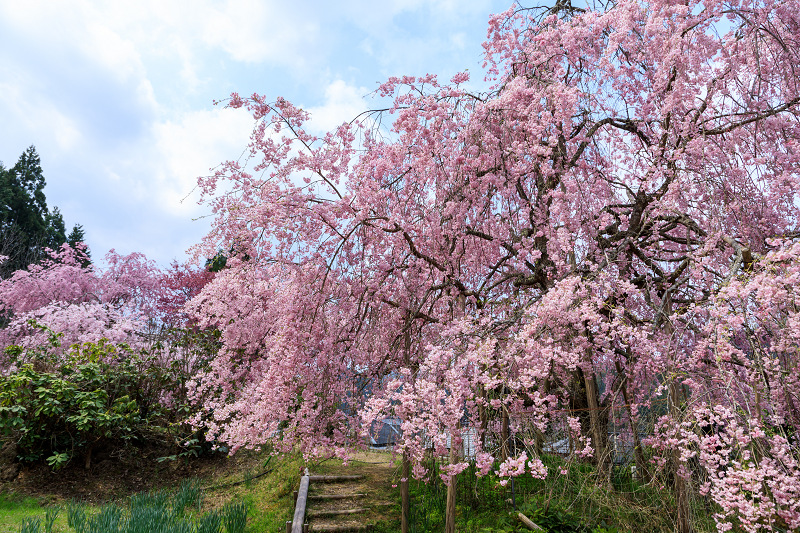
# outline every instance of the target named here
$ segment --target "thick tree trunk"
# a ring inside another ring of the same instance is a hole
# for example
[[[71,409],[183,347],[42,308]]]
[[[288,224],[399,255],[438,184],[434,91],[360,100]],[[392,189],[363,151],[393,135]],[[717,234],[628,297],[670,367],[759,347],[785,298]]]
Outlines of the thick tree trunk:
[[[688,487],[686,480],[680,474],[680,453],[676,448],[672,453],[671,461],[673,481],[677,508],[676,529],[677,533],[692,533],[690,514]],[[677,425],[681,423],[682,416],[680,410],[681,398],[680,387],[676,377],[672,377],[669,386],[669,409],[673,424]],[[664,323],[664,332],[671,337],[675,331],[669,318],[672,313],[671,297],[667,293],[664,303],[665,318]]]
[[[501,434],[501,460],[505,461],[511,456],[510,445],[510,430],[509,426],[510,424],[508,412],[504,405],[502,409]]]
[[[627,384],[628,380],[620,363],[616,362],[615,364],[617,371],[622,377],[619,389],[621,391],[625,405],[632,434],[634,446],[634,453],[637,472],[636,477],[647,484],[650,480],[650,474],[648,465],[644,457],[643,450],[637,426],[634,417],[627,389]]]
[[[608,480],[610,473],[610,457],[609,459],[606,425],[602,423],[601,418],[603,414],[600,410],[599,399],[599,392],[593,371],[590,366],[591,372],[583,372],[588,406],[592,441],[596,463],[601,479]]]
[[[85,470],[89,470],[91,466],[92,459],[93,445],[89,444],[86,449],[84,466]]]
[[[678,450],[672,451],[672,473],[673,477],[677,511],[676,526],[677,533],[691,533],[690,513],[688,487],[686,479],[679,474],[680,460],[680,454]],[[678,424],[680,420],[680,413],[679,409],[680,399],[680,394],[678,388],[678,384],[673,381],[670,385],[669,391],[670,401],[669,400],[670,413],[674,424]]]

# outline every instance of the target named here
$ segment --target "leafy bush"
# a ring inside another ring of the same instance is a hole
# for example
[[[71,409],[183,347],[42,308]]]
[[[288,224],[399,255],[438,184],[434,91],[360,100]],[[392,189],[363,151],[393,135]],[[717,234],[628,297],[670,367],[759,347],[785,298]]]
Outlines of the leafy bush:
[[[187,378],[174,370],[178,367],[159,364],[154,357],[143,351],[136,352],[124,345],[114,345],[103,341],[72,347],[65,355],[56,355],[51,348],[58,345],[58,336],[51,333],[51,346],[28,350],[16,346],[6,349],[9,371],[0,377],[0,436],[12,438],[17,442],[20,460],[31,462],[44,459],[55,469],[65,466],[76,454],[85,454],[88,465],[93,448],[105,444],[123,445],[158,426],[165,428],[186,416],[186,403],[176,402],[173,396],[168,407],[162,400],[167,391],[172,391]]]

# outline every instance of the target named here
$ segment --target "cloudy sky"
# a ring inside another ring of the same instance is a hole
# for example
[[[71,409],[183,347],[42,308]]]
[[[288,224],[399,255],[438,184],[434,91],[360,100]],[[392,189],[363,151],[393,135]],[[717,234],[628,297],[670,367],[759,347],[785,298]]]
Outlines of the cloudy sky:
[[[75,222],[83,225],[95,259],[113,247],[120,253],[140,251],[164,265],[174,259],[185,260],[185,251],[205,234],[210,224],[194,190],[196,178],[226,159],[237,159],[246,145],[253,121],[245,112],[212,105],[235,91],[245,95],[257,92],[273,99],[280,95],[310,111],[320,133],[370,107],[370,93],[390,75],[435,73],[447,80],[456,72],[469,68],[481,80],[482,47],[489,15],[509,8],[511,0],[391,0],[281,1],[277,0],[179,1],[0,0],[0,161],[11,167],[26,147],[34,144],[42,160],[48,205],[60,207],[69,230]]]

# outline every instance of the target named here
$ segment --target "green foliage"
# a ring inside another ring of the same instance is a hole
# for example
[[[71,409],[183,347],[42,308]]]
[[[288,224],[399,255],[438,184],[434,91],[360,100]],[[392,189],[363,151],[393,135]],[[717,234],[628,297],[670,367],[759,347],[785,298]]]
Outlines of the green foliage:
[[[84,506],[73,500],[67,506],[67,525],[78,533],[83,533],[86,531],[88,524],[88,520],[85,508]]]
[[[120,376],[107,364],[96,362],[85,362],[70,368],[62,368],[57,372],[42,372],[35,369],[33,364],[27,364],[17,371],[0,379],[0,431],[3,435],[16,437],[23,461],[35,461],[48,453],[47,462],[56,469],[70,460],[70,450],[78,449],[105,439],[120,438],[129,439],[140,420],[137,405],[127,394],[111,397],[108,393],[114,391],[120,383]]]
[[[76,224],[66,238],[66,241],[73,249],[77,247],[78,243],[85,243],[85,232],[81,224]],[[89,248],[82,248],[86,258],[80,262],[83,267],[88,267],[91,263],[91,254]]]
[[[220,251],[213,258],[207,259],[205,263],[205,267],[208,271],[213,272],[219,272],[223,270],[226,266],[228,257],[224,253]]]
[[[45,533],[52,533],[54,524],[61,510],[61,506],[55,506],[53,507],[49,507],[46,509],[45,520]]]
[[[607,526],[596,526],[592,531],[592,533],[620,533],[618,529],[615,527],[611,526],[605,527]]]
[[[78,453],[89,453],[93,447],[107,443],[122,444],[141,437],[154,426],[168,426],[173,420],[186,415],[186,406],[182,404],[167,409],[158,400],[163,390],[173,390],[176,382],[184,378],[157,364],[145,353],[136,353],[125,347],[101,342],[72,347],[66,358],[55,358],[45,347],[31,353],[15,346],[6,351],[6,356],[17,362],[18,369],[0,378],[0,436],[13,438],[18,444],[20,459],[29,462],[45,459],[53,469],[62,468]]]
[[[528,531],[517,518],[517,510],[551,533],[617,533],[642,530],[642,524],[646,524],[648,531],[667,533],[675,529],[669,490],[644,484],[632,476],[630,468],[614,467],[608,484],[600,481],[595,467],[589,463],[569,461],[554,455],[545,455],[540,458],[548,468],[548,476],[544,479],[536,479],[529,475],[520,476],[504,487],[499,484],[499,478],[493,474],[479,477],[473,464],[458,476],[456,500],[456,530],[468,533],[511,532]],[[447,488],[439,477],[439,467],[435,460],[426,465],[429,472],[429,482],[411,481],[411,532],[418,533],[443,530],[444,526]],[[698,508],[695,526],[698,531],[713,531],[713,521],[703,519],[703,510]]]
[[[246,525],[248,508],[244,503],[228,503],[221,512],[212,510],[203,514],[199,513],[199,506],[202,496],[197,480],[189,480],[182,485],[174,495],[163,491],[157,491],[137,494],[131,497],[127,507],[110,504],[104,505],[96,515],[89,516],[84,507],[73,502],[67,506],[68,526],[77,533],[222,533],[222,526],[224,522],[226,533],[243,533]]]
[[[221,533],[222,529],[222,518],[219,512],[212,510],[202,516],[196,521],[197,533]]]
[[[54,524],[59,513],[62,507],[56,506],[54,507],[47,507],[45,516],[44,527],[42,530],[42,523],[41,518],[37,517],[26,518],[22,520],[22,523],[19,529],[19,533],[53,533],[54,529]]]
[[[222,521],[225,526],[226,533],[244,533],[248,511],[248,505],[244,502],[239,502],[237,503],[231,502],[224,507],[222,511]]]
[[[46,226],[44,243],[49,249],[54,249],[67,241],[66,230],[63,217],[58,207],[55,207],[52,212],[48,212],[45,217],[45,222]]]
[[[88,529],[89,533],[106,533],[117,532],[124,529],[120,527],[126,525],[123,521],[123,512],[121,508],[114,504],[107,504],[100,509],[99,513],[89,518],[88,525]]]
[[[173,509],[174,513],[179,514],[183,513],[187,508],[199,508],[202,501],[202,492],[199,484],[199,480],[195,479],[190,479],[183,483],[175,495],[173,501]]]
[[[543,528],[549,533],[589,533],[593,530],[581,521],[581,519],[570,512],[556,506],[540,508],[533,509],[529,508],[522,508],[522,512],[535,523]]]
[[[24,520],[20,529],[18,533],[40,533],[41,521],[39,518],[30,518]]]

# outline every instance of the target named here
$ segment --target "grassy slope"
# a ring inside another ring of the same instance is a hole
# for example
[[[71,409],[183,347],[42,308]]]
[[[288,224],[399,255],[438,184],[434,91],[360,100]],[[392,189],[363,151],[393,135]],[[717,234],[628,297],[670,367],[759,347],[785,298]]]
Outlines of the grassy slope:
[[[282,532],[293,511],[293,491],[298,488],[301,470],[305,467],[317,474],[367,473],[366,486],[359,490],[369,493],[373,502],[385,502],[362,519],[376,525],[375,531],[385,533],[399,531],[399,490],[391,486],[399,482],[399,473],[391,458],[358,455],[346,466],[336,459],[306,464],[299,455],[271,458],[266,454],[243,452],[222,462],[210,473],[200,479],[204,490],[203,510],[220,509],[231,500],[243,500],[250,506],[247,532]],[[563,462],[558,458],[548,458],[549,475],[545,481],[524,477],[517,480],[514,493],[517,509],[538,520],[536,513],[545,508],[565,513],[590,530],[600,525],[614,526],[619,531],[672,531],[674,527],[670,492],[651,485],[640,485],[627,476],[615,476],[610,485],[598,486],[590,465]],[[494,475],[478,478],[469,469],[459,477],[457,530],[465,533],[493,531],[526,531],[512,511],[510,486],[500,487]],[[431,484],[412,482],[412,533],[443,530],[445,488],[434,469]],[[45,497],[35,498],[18,496],[7,492],[0,495],[0,533],[16,533],[25,518],[38,517],[44,521],[45,505],[67,503]],[[698,531],[714,530],[706,509],[695,508],[695,525]],[[65,511],[57,519],[55,531],[67,532]],[[120,504],[125,499],[111,496]]]
[[[230,464],[218,473],[201,480],[201,485],[209,488],[204,491],[203,510],[222,508],[230,500],[244,500],[250,505],[248,532],[276,531],[272,524],[284,523],[291,512],[291,507],[293,485],[301,462],[300,457],[290,457],[270,460],[265,469],[263,465],[268,457],[254,454],[242,454],[242,456],[230,460]],[[31,518],[40,518],[43,525],[47,506],[64,505],[68,502],[56,498],[21,496],[12,492],[0,493],[0,533],[17,533],[25,520]],[[54,531],[65,532],[70,531],[66,524],[66,512],[62,509],[55,523]],[[127,497],[109,499],[123,504]],[[265,470],[271,470],[267,475],[252,478]],[[224,486],[232,483],[238,483],[233,486]],[[99,506],[91,506],[92,510]]]
[[[228,459],[213,473],[201,479],[201,485],[204,489],[202,511],[221,508],[231,500],[241,500],[247,502],[250,508],[247,532],[284,532],[285,522],[291,519],[293,512],[293,491],[299,487],[300,473],[306,464],[299,455],[271,458],[265,453],[242,452]],[[63,505],[68,502],[56,497],[38,497],[22,496],[8,491],[10,486],[6,485],[7,492],[0,494],[0,533],[17,533],[25,519],[39,517],[43,524],[47,506]],[[340,461],[330,460],[307,465],[314,473],[334,473],[358,467],[359,461],[352,461],[349,467],[343,467]],[[381,484],[380,475],[374,476],[380,497],[385,500],[392,497],[388,478]],[[392,521],[396,513],[389,507],[370,516],[371,521]],[[66,511],[61,511],[55,524],[54,531],[69,532],[66,523]],[[112,496],[105,500],[123,504],[129,495],[117,497]],[[377,531],[394,531],[393,526],[381,526]]]

